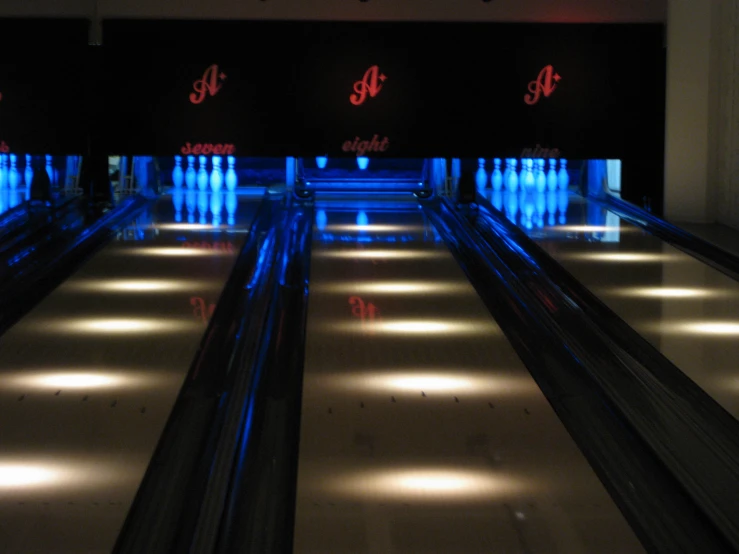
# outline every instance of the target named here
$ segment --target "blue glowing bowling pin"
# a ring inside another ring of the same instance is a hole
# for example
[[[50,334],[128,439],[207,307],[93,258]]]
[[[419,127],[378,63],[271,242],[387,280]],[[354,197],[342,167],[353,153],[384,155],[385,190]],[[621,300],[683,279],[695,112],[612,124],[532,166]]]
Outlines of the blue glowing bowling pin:
[[[195,216],[197,203],[196,198],[196,194],[195,190],[188,189],[186,195],[186,206],[188,214],[188,223],[193,224],[195,221]]]
[[[212,156],[212,170],[210,176],[210,186],[212,191],[217,192],[221,190],[223,182],[223,172],[221,166],[222,160],[222,156]]]
[[[549,159],[549,170],[547,176],[547,191],[556,191],[558,187],[558,175],[556,169],[557,160],[554,158]]]
[[[493,159],[494,167],[491,178],[491,183],[494,191],[500,191],[503,186],[503,176],[501,172],[501,167],[502,159],[498,158]]]
[[[176,186],[172,192],[172,198],[175,211],[175,222],[180,223],[182,220],[182,211],[184,200],[184,192],[180,185],[179,187]]]
[[[356,224],[360,227],[364,227],[368,225],[368,218],[367,214],[363,211],[359,211],[357,215]]]
[[[227,218],[228,225],[235,225],[235,216],[238,204],[237,199],[236,193],[233,191],[228,191],[226,194],[226,202]]]
[[[561,190],[567,190],[569,183],[569,175],[567,169],[567,159],[560,159],[560,169],[558,175],[558,188]]]
[[[187,168],[185,172],[185,181],[186,187],[190,190],[195,189],[197,182],[197,173],[194,166],[195,160],[195,156],[189,155],[187,158]]]
[[[536,187],[536,180],[534,174],[534,159],[524,159],[525,170],[521,170],[524,176],[521,185],[522,189],[528,192],[530,191],[534,191]]]
[[[7,165],[8,161],[8,154],[0,154],[0,189],[6,188],[8,184],[8,169]]]
[[[238,184],[238,177],[235,168],[235,156],[228,156],[227,161],[228,167],[226,172],[225,179],[226,187],[228,191],[234,191]]]
[[[212,216],[212,225],[217,226],[221,225],[222,217],[223,201],[223,197],[222,193],[218,192],[212,192],[211,195],[210,204],[210,208]]]
[[[57,175],[56,171],[53,166],[53,156],[49,155],[45,155],[45,169],[49,178],[50,183],[55,186],[56,180]]]
[[[328,158],[327,156],[319,156],[315,158],[316,164],[319,169],[323,169],[327,166]]]
[[[199,156],[199,167],[197,177],[197,183],[199,191],[206,191],[208,187],[209,183],[209,178],[207,170],[207,160],[206,156]]]
[[[10,154],[10,165],[8,179],[8,184],[11,189],[16,189],[21,181],[21,176],[18,170],[17,165],[17,156],[14,154]]]
[[[327,215],[325,210],[318,210],[316,214],[316,225],[319,231],[325,231],[327,224]]]
[[[199,218],[199,222],[202,226],[207,224],[207,215],[209,207],[208,194],[206,190],[199,190],[197,197],[197,205],[200,217]]]
[[[30,189],[31,184],[33,180],[34,171],[33,168],[32,156],[29,154],[25,154],[25,162],[24,179],[26,186]]]
[[[545,171],[545,165],[546,161],[543,159],[536,159],[536,189],[537,193],[542,193],[546,191],[547,185],[547,177]]]
[[[482,191],[486,188],[487,182],[487,174],[485,168],[485,162],[484,158],[478,158],[478,168],[475,177],[476,187],[478,191]]]
[[[531,191],[526,191],[523,197],[523,211],[522,222],[527,229],[533,229],[533,219],[535,211],[535,192]]]
[[[369,157],[359,156],[357,158],[357,164],[359,169],[362,170],[366,170],[369,164]]]
[[[182,168],[182,156],[176,155],[174,157],[175,163],[172,174],[172,181],[175,188],[179,188],[183,185],[184,179],[184,172]]]

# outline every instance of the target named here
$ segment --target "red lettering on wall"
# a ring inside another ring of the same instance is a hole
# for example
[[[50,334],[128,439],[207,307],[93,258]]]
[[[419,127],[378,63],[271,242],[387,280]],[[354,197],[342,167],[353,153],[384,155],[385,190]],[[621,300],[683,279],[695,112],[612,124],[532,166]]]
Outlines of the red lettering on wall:
[[[193,83],[194,92],[190,93],[189,98],[192,104],[199,104],[203,102],[207,95],[215,96],[222,87],[227,75],[220,71],[217,64],[213,64],[207,68],[201,78]]]
[[[373,98],[379,93],[383,86],[382,84],[387,79],[386,75],[380,73],[378,65],[374,65],[365,71],[362,79],[355,82],[353,88],[355,93],[350,95],[350,101],[353,105],[358,106],[364,103],[368,96]]]
[[[530,82],[528,86],[530,94],[524,95],[524,100],[527,104],[532,105],[538,103],[542,94],[547,98],[557,89],[557,83],[561,80],[561,76],[557,73],[555,73],[552,65],[546,65],[540,72],[536,80]]]
[[[3,153],[9,153],[10,151],[10,149],[7,143],[4,140],[0,142],[0,152]]]
[[[201,320],[205,325],[213,315],[216,305],[214,302],[207,305],[203,297],[190,297],[190,303],[193,308],[193,314],[195,318]]]
[[[227,143],[223,144],[199,143],[193,144],[187,141],[180,151],[184,155],[197,155],[201,154],[206,155],[211,153],[218,154],[231,155],[235,153],[235,145]]]
[[[350,140],[345,141],[342,146],[342,151],[356,153],[359,157],[369,152],[385,152],[389,147],[389,137],[384,137],[381,141],[376,133],[371,140],[361,140],[360,137],[355,137],[354,141]]]

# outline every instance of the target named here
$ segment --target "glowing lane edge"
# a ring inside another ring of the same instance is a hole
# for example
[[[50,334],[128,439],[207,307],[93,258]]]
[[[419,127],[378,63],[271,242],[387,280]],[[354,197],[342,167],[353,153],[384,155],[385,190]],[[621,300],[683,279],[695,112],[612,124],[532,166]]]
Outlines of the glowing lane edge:
[[[390,249],[385,250],[379,249],[351,249],[349,250],[319,250],[313,253],[313,256],[322,258],[361,259],[394,259],[398,260],[425,259],[431,259],[452,256],[448,251],[440,250],[412,250]]]
[[[67,370],[63,368],[28,368],[14,373],[5,373],[3,378],[0,382],[0,390],[9,390],[18,391],[27,390],[50,391],[114,389],[118,391],[131,390],[151,390],[156,387],[164,388],[181,383],[181,376],[173,372],[164,370],[160,372],[119,370],[96,368]]]
[[[482,469],[462,469],[458,467],[433,467],[429,468],[391,468],[334,474],[325,481],[322,488],[327,492],[356,499],[375,499],[405,501],[412,499],[417,502],[444,502],[456,500],[464,501],[505,497],[522,493],[528,488],[523,481],[510,475]]]
[[[53,493],[87,490],[97,490],[102,486],[108,486],[112,484],[133,482],[137,476],[137,471],[128,467],[98,459],[89,458],[77,459],[51,454],[44,458],[5,454],[0,457],[0,492],[6,495],[15,492],[23,494],[31,490],[48,494]]]
[[[346,294],[354,295],[359,294],[444,294],[462,293],[477,294],[468,282],[450,282],[446,283],[430,281],[397,281],[375,282],[354,282],[339,281],[332,283],[321,282],[310,286],[311,292]]]
[[[493,367],[486,371],[456,368],[447,370],[429,368],[415,370],[411,369],[392,371],[388,370],[368,371],[348,374],[343,372],[316,375],[307,375],[304,390],[307,395],[311,393],[324,394],[328,389],[344,393],[356,393],[361,394],[372,393],[383,396],[407,393],[417,395],[422,392],[432,394],[477,397],[487,396],[491,394],[502,395],[517,395],[536,394],[539,390],[534,381],[528,376],[517,376],[497,373]]]
[[[426,227],[419,225],[400,225],[378,224],[370,224],[360,225],[356,224],[338,225],[329,224],[321,231],[330,232],[354,232],[359,233],[364,232],[385,233],[422,232],[426,230]]]
[[[411,320],[402,320],[386,322],[381,320],[363,323],[359,320],[342,320],[335,322],[325,322],[320,326],[328,332],[345,332],[370,331],[375,334],[379,333],[387,335],[425,335],[429,334],[475,336],[497,334],[500,329],[490,320],[469,321],[465,322],[455,321]]]
[[[212,282],[188,280],[138,279],[77,279],[63,284],[61,289],[65,291],[96,292],[146,293],[151,292],[177,292],[205,288],[214,288],[222,286],[222,281],[214,280]]]
[[[686,321],[684,322],[663,322],[655,323],[653,326],[656,331],[665,331],[673,333],[722,337],[735,336],[739,336],[739,321]]]
[[[594,252],[588,253],[570,253],[562,256],[563,259],[579,261],[608,262],[625,262],[648,263],[671,262],[686,261],[688,257],[675,254],[656,253],[652,254],[636,252],[616,252],[612,253]]]
[[[121,248],[111,251],[117,255],[128,256],[160,256],[183,257],[215,257],[222,256],[235,257],[237,253],[223,250],[180,247],[144,247],[135,246],[127,248]]]
[[[197,322],[188,320],[170,320],[127,318],[79,318],[75,319],[51,320],[39,326],[39,330],[43,332],[50,331],[78,334],[114,334],[118,335],[133,334],[171,333],[172,332],[198,330],[202,331],[202,327]]]
[[[677,299],[700,298],[705,298],[725,295],[725,292],[707,288],[691,288],[669,287],[630,287],[628,288],[615,288],[603,290],[608,294],[630,297],[649,298],[666,299],[673,298]]]
[[[550,232],[629,232],[637,230],[633,227],[609,226],[605,225],[597,226],[599,225],[563,225],[561,226],[545,226],[543,230]]]

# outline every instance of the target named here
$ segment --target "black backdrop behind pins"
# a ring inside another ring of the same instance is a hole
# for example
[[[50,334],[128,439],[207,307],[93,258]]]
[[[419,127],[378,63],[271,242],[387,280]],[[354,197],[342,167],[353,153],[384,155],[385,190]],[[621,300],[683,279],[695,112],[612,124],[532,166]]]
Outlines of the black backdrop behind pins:
[[[0,149],[6,152],[37,154],[82,154],[85,149],[88,131],[85,109],[89,69],[87,61],[89,21],[79,19],[20,19],[0,19],[0,41],[4,54],[0,59]]]
[[[662,159],[664,136],[664,55],[661,25],[466,24],[438,23],[233,22],[127,21],[104,21],[108,77],[108,110],[127,123],[108,137],[111,152],[174,155],[188,143],[233,145],[237,154],[256,156],[306,155],[356,156],[357,139],[373,149],[372,156],[415,157],[442,156],[519,156],[523,149],[538,146],[559,149],[566,158]],[[213,80],[202,103],[193,104],[189,99],[193,86],[213,64],[225,78]],[[350,102],[356,91],[367,93],[360,106]],[[532,106],[523,99],[533,91],[540,95]],[[145,51],[135,46],[153,44]]]

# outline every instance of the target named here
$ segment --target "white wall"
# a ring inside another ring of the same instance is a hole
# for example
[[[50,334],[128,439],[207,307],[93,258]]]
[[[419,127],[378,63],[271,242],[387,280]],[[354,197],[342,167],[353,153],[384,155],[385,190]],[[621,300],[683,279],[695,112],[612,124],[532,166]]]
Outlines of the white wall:
[[[486,3],[481,0],[369,0],[365,3],[353,0],[1,0],[0,5],[0,16],[61,16],[112,17],[221,18],[336,19],[370,20],[375,19],[404,20],[446,20],[582,22],[659,22],[665,20],[667,0],[492,0]]]

